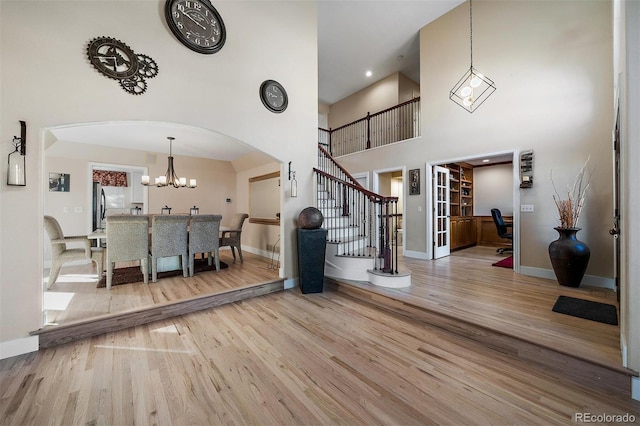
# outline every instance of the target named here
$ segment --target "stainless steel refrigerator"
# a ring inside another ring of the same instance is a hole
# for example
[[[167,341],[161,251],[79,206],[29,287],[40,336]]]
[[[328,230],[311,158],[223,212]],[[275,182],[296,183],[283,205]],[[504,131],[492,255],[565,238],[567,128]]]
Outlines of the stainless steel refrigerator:
[[[93,182],[93,230],[104,229],[104,225],[103,221],[105,216],[106,204],[105,194],[101,184],[98,182]]]

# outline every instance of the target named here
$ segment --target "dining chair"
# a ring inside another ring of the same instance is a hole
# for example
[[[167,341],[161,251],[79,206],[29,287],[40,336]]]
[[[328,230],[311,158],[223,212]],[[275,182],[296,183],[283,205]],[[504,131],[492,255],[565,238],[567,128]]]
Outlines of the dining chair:
[[[190,215],[155,215],[152,219],[151,253],[152,271],[152,283],[157,281],[158,258],[180,256],[183,270],[183,276],[188,278],[188,226]]]
[[[195,255],[199,253],[203,253],[207,257],[208,265],[212,266],[212,258],[215,259],[216,272],[220,270],[219,250],[219,235],[221,215],[195,215],[190,218],[188,247],[189,257],[189,275],[193,277],[194,273]]]
[[[222,235],[220,239],[220,247],[229,246],[231,250],[235,264],[236,255],[233,249],[237,249],[240,260],[243,263],[243,257],[241,247],[241,236],[244,220],[250,216],[245,213],[237,213],[233,215],[230,225],[230,229],[222,231]]]
[[[51,216],[44,216],[44,226],[51,242],[52,262],[48,279],[47,289],[50,289],[57,279],[63,264],[72,261],[92,259],[91,242],[86,235],[80,236],[64,236],[62,229],[57,219]],[[75,243],[82,244],[83,248],[67,248],[68,243]],[[102,265],[98,265],[98,270],[100,275]]]
[[[131,215],[114,215],[105,217],[106,223],[107,245],[107,261],[106,284],[107,289],[111,288],[112,283],[114,266],[115,262],[134,261],[139,259],[141,271],[143,275],[144,283],[148,283],[149,228],[149,220],[147,216]]]

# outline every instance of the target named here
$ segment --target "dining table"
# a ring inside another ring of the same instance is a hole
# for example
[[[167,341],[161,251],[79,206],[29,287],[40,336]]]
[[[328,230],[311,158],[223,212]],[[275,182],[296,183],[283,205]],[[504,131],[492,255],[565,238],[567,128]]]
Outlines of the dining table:
[[[157,268],[158,272],[163,272],[182,269],[182,266],[180,260],[180,256],[171,256],[171,257],[158,258]],[[108,234],[106,228],[98,228],[91,233],[86,237],[92,240],[96,240],[96,247],[105,247],[108,251]],[[230,227],[224,225],[220,225],[220,237],[223,231],[227,231],[231,229]],[[151,221],[150,220],[149,234],[152,235]],[[106,262],[103,263],[103,272],[106,267]],[[151,261],[148,266],[151,270]]]

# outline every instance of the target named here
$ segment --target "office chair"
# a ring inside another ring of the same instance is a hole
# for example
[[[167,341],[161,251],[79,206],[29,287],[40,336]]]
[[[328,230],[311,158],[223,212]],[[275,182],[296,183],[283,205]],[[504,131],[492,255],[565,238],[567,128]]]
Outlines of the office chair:
[[[507,229],[513,226],[510,224],[506,224],[504,221],[500,210],[496,208],[492,208],[491,212],[494,222],[496,226],[498,236],[502,238],[509,239],[511,242],[511,247],[507,248],[498,248],[496,253],[502,254],[506,251],[513,252],[513,234]]]

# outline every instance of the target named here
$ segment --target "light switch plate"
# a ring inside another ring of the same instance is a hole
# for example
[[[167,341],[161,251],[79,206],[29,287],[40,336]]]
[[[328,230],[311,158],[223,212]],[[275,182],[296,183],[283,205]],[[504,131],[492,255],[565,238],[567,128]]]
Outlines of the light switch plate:
[[[521,205],[521,212],[534,212],[534,205]]]

